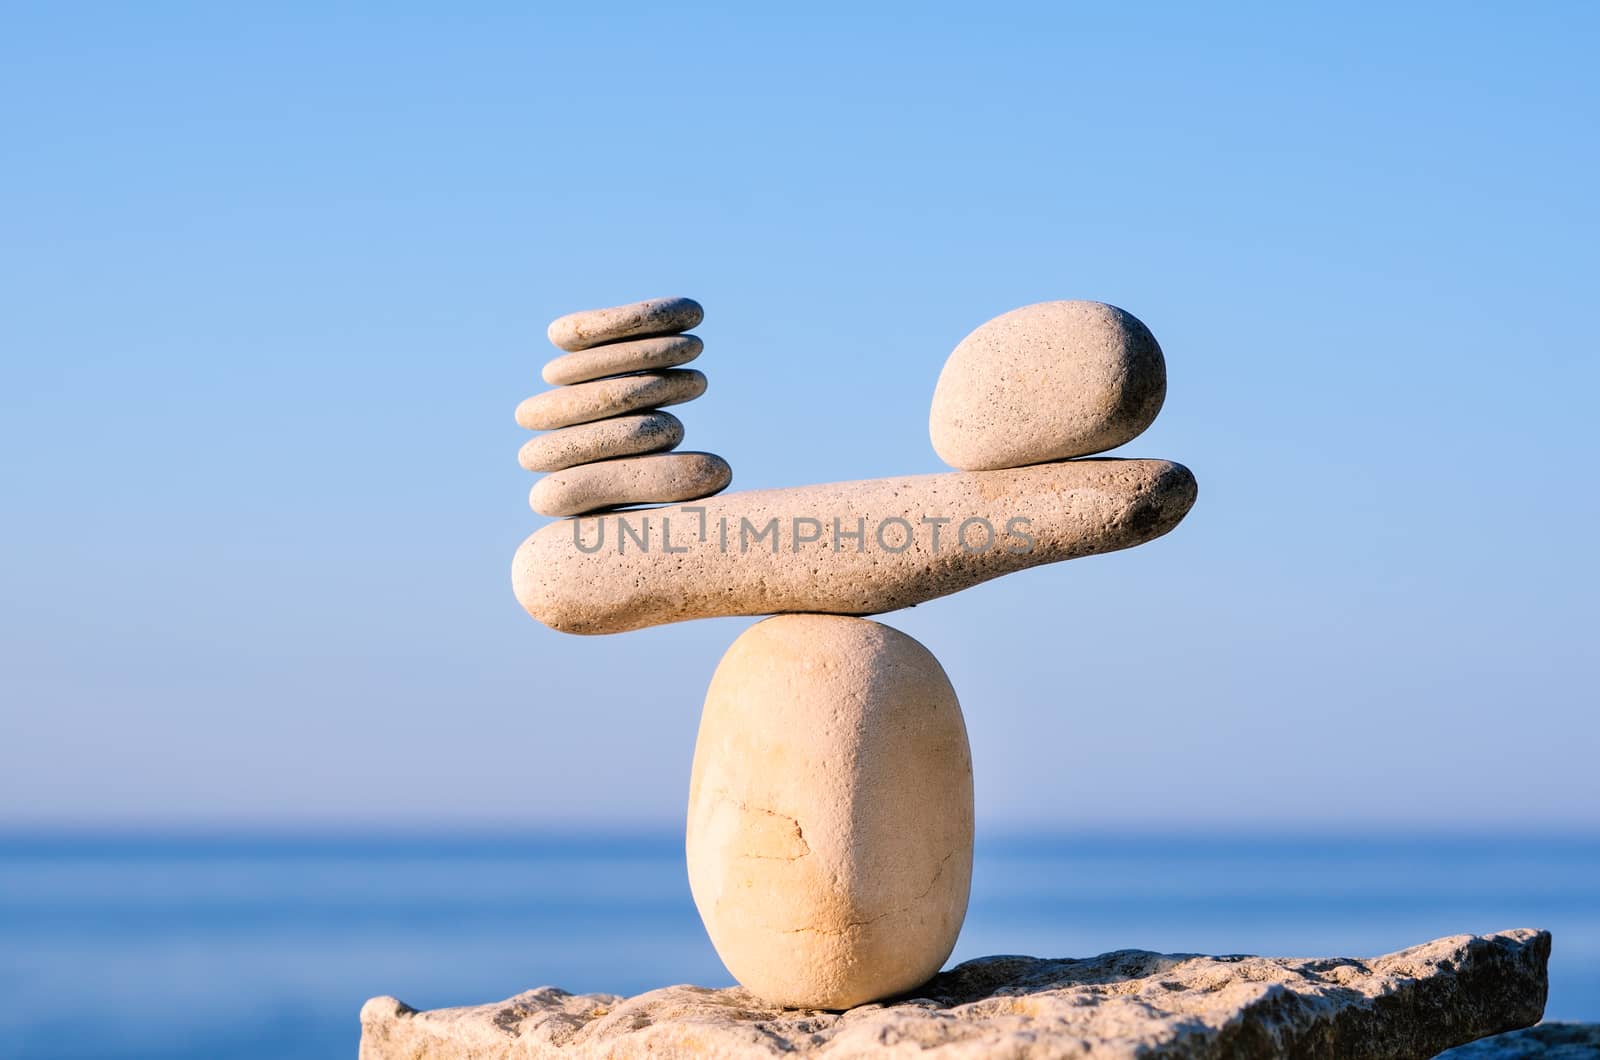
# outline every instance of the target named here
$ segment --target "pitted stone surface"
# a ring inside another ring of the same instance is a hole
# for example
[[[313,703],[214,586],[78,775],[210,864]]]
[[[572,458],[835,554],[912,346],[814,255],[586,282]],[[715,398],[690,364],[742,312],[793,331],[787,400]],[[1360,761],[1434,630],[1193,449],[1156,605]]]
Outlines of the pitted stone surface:
[[[544,476],[530,490],[530,504],[537,513],[548,516],[568,516],[628,505],[675,503],[707,497],[725,488],[732,480],[731,468],[721,457],[704,452],[674,452],[607,460],[576,466]]]
[[[547,986],[486,1006],[417,1012],[390,997],[374,998],[362,1008],[360,1060],[500,1060],[738,1058],[811,1054],[832,1058],[1068,1060],[1424,1060],[1452,1046],[1534,1024],[1542,1015],[1547,989],[1548,933],[1524,929],[1483,936],[1452,936],[1370,960],[1339,958],[1295,959],[1174,955],[1125,950],[1080,961],[994,956],[958,965],[896,1001],[867,1005],[840,1013],[778,1008],[743,990],[674,986],[628,998],[605,994],[572,995]]]
[[[550,472],[600,460],[669,450],[679,445],[684,436],[684,426],[672,413],[657,410],[639,414],[625,415],[559,429],[539,436],[525,443],[519,453],[519,463],[529,471]]]
[[[607,344],[566,354],[547,362],[542,371],[544,381],[553,386],[570,385],[619,374],[674,367],[694,360],[703,350],[703,341],[696,336],[684,334],[648,338]]]
[[[684,297],[654,299],[620,306],[576,312],[559,318],[549,325],[547,334],[550,341],[563,350],[578,351],[602,344],[637,337],[673,334],[689,330],[702,322],[705,313],[699,303]]]
[[[546,525],[520,545],[513,562],[513,588],[530,615],[559,631],[589,634],[612,633],[694,618],[798,612],[870,615],[921,603],[1005,574],[1048,563],[1132,547],[1160,536],[1180,522],[1196,498],[1196,483],[1187,469],[1170,461],[1098,459],[996,471],[947,473],[732,493],[689,505],[602,516]]]
[[[516,409],[516,421],[528,430],[552,430],[642,410],[691,401],[706,392],[707,380],[703,374],[693,369],[669,369],[657,372],[649,372],[602,379],[548,390],[525,399]]]

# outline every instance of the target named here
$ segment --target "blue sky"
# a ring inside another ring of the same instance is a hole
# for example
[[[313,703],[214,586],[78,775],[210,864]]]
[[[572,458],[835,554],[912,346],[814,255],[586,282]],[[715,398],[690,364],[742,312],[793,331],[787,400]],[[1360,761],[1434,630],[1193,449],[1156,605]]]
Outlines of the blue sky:
[[[938,470],[925,419],[942,359],[969,329],[1014,306],[1061,297],[1113,301],[1145,320],[1167,351],[1170,393],[1158,423],[1118,455],[1173,457],[1196,471],[1201,500],[1179,530],[1148,547],[1023,573],[883,620],[921,639],[945,664],[963,701],[973,741],[981,824],[1062,829],[1592,829],[1600,825],[1593,560],[1597,112],[1595,8],[1555,4],[1531,11],[1144,7],[903,8],[893,14],[762,17],[692,7],[555,15],[522,5],[288,5],[264,9],[138,5],[12,7],[0,39],[0,453],[0,681],[0,825],[654,826],[681,822],[699,704],[717,659],[750,619],[711,620],[605,638],[566,638],[531,622],[509,592],[510,553],[534,528],[511,409],[538,388],[548,319],[575,309],[681,292],[705,304],[707,396],[682,410],[688,445],[725,455],[737,489]]]

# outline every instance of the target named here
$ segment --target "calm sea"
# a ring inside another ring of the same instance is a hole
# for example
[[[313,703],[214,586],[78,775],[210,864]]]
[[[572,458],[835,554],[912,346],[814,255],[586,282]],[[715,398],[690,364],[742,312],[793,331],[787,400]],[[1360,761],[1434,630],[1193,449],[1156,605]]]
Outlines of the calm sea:
[[[390,993],[419,1008],[481,1003],[544,984],[627,993],[678,982],[729,983],[702,931],[687,890],[678,835],[590,838],[96,838],[35,835],[0,839],[0,1055],[14,1060],[354,1058],[359,1005],[369,996]],[[980,843],[970,913],[954,961],[995,952],[1078,957],[1120,948],[1285,955],[1373,955],[1448,934],[1533,925],[1555,931],[1549,1018],[1600,1020],[1600,840],[1438,839],[992,838]]]

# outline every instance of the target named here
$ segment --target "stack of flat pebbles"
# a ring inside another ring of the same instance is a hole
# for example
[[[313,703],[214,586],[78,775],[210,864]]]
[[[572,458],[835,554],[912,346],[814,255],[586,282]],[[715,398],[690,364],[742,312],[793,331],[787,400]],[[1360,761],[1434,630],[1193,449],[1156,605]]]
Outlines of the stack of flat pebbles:
[[[548,473],[531,488],[530,504],[541,516],[576,516],[625,506],[685,502],[717,494],[731,483],[732,469],[721,457],[706,452],[673,452],[685,436],[682,422],[663,407],[688,402],[704,394],[708,381],[700,371],[677,367],[696,359],[704,348],[701,338],[685,332],[701,323],[705,313],[697,302],[682,297],[656,299],[622,306],[573,313],[553,321],[547,332],[552,343],[565,352],[543,366],[542,378],[555,388],[527,398],[516,409],[517,422],[526,429],[546,432],[523,445],[518,458],[526,470]]]

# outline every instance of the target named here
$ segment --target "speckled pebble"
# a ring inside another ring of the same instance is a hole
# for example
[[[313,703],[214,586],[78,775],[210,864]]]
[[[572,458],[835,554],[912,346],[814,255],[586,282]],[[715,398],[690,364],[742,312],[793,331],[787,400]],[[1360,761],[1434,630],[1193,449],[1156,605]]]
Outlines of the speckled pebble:
[[[629,338],[680,333],[696,326],[705,318],[703,308],[694,300],[683,297],[654,299],[620,306],[576,312],[559,318],[550,324],[547,333],[550,341],[562,350],[576,351]]]
[[[1057,301],[1025,306],[992,319],[968,335],[949,356],[937,383],[930,416],[930,436],[936,452],[950,466],[964,470],[986,470],[1038,464],[1106,451],[1126,443],[1146,429],[1158,414],[1165,396],[1166,374],[1162,350],[1143,322],[1117,307],[1091,301]]]
[[[642,410],[683,403],[701,396],[706,390],[706,377],[694,369],[669,369],[664,371],[607,378],[546,391],[525,399],[516,409],[516,420],[523,427],[532,430],[551,430]]]
[[[539,436],[527,442],[519,452],[519,461],[525,469],[538,472],[552,472],[596,461],[670,450],[680,444],[684,436],[683,423],[666,411],[651,411],[646,413],[620,416],[559,429]]]
[[[547,475],[536,483],[530,493],[530,505],[542,516],[570,516],[630,505],[684,502],[708,497],[725,489],[732,479],[731,467],[720,457],[703,451],[636,456],[581,465]]]
[[[695,335],[682,334],[655,337],[612,343],[566,354],[549,361],[543,368],[542,375],[545,382],[553,386],[569,385],[624,373],[670,368],[693,361],[703,350],[703,341]]]

